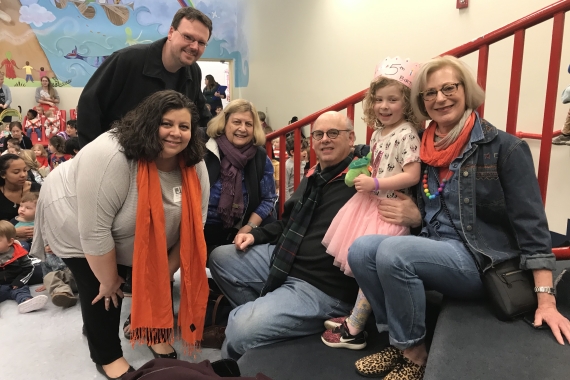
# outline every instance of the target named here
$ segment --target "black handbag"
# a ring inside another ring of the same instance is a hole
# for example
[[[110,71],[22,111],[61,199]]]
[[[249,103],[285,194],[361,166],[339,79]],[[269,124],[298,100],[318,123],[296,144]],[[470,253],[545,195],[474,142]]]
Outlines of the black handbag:
[[[468,252],[472,257],[480,274],[483,285],[492,310],[498,319],[504,321],[508,321],[527,313],[533,312],[537,309],[538,305],[537,297],[534,291],[534,280],[532,271],[519,269],[520,257],[513,258],[501,263],[494,265],[485,272],[482,271],[476,258],[467,243],[464,237],[459,232],[452,219],[442,194],[440,197],[443,208],[451,224]]]

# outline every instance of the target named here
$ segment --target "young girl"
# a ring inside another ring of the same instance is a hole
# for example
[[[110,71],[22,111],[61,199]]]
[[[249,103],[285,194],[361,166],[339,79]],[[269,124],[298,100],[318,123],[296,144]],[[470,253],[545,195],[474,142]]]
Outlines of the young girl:
[[[48,139],[53,136],[57,134],[60,130],[60,120],[55,116],[54,111],[50,109],[45,112],[46,119],[44,125],[45,129],[46,139]]]
[[[409,228],[391,224],[382,220],[377,209],[381,199],[398,197],[394,191],[408,192],[408,188],[418,184],[420,179],[421,165],[419,154],[420,141],[418,135],[420,125],[414,117],[410,101],[410,90],[413,75],[420,65],[395,57],[386,59],[378,66],[363,103],[364,113],[364,121],[375,130],[370,141],[371,153],[371,177],[361,174],[353,181],[357,192],[337,214],[324,237],[323,243],[328,253],[335,257],[334,263],[347,275],[353,276],[347,261],[348,249],[356,238],[365,235],[377,234],[398,236],[409,234]],[[322,336],[323,342],[328,346],[338,348],[361,349],[366,346],[365,323],[371,311],[370,305],[360,290],[351,315],[347,317],[336,318],[325,322],[326,331]]]
[[[40,168],[48,167],[49,163],[48,162],[48,155],[43,145],[41,144],[35,144],[32,149],[40,166]]]
[[[49,161],[51,170],[55,169],[58,165],[66,161],[65,154],[65,141],[62,137],[58,136],[54,136],[49,139],[48,149],[51,154]]]
[[[32,132],[35,131],[36,135],[37,135],[38,141],[41,141],[41,120],[40,115],[37,111],[33,109],[29,109],[27,113],[27,118],[24,128],[25,126],[26,133],[28,137],[31,141],[32,136]]]

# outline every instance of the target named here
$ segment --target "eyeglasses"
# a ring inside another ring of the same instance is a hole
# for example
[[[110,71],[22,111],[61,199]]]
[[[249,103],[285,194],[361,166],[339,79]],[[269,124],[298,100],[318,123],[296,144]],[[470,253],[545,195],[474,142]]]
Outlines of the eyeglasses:
[[[199,48],[205,48],[207,47],[207,43],[203,41],[196,40],[193,36],[181,33],[181,32],[176,29],[176,30],[183,38],[185,42],[189,44],[195,44],[193,43],[197,42]]]
[[[434,100],[437,96],[438,92],[442,91],[440,92],[445,96],[450,96],[454,94],[458,90],[458,86],[463,84],[459,82],[460,83],[451,83],[443,85],[441,89],[439,90],[433,88],[419,93],[424,101],[430,101]]]
[[[323,139],[325,132],[327,136],[327,137],[331,139],[335,139],[339,136],[340,132],[350,132],[351,130],[346,129],[342,130],[334,129],[329,129],[328,131],[324,132],[319,130],[311,132],[311,136],[315,141],[319,141]]]

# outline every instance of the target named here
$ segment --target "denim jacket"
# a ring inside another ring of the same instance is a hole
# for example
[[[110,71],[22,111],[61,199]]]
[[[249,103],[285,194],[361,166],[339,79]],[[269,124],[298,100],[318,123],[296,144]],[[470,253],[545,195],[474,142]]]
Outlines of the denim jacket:
[[[457,172],[458,190],[456,199],[446,199],[447,203],[456,202],[453,208],[459,210],[459,223],[455,223],[458,229],[462,233],[481,268],[485,270],[494,265],[520,255],[520,269],[554,269],[556,260],[551,248],[551,238],[530,150],[526,142],[505,132],[498,130],[488,122],[477,115],[474,130],[482,131],[483,138],[471,142],[471,147],[464,153],[460,160],[454,160],[450,166],[459,165],[452,169]],[[426,214],[423,193],[418,189],[418,204],[424,219]]]

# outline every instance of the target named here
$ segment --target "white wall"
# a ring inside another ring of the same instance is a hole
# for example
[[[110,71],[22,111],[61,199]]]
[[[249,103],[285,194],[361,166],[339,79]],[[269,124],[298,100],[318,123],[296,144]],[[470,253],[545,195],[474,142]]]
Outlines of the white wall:
[[[455,0],[408,0],[404,1],[382,0],[249,0],[246,4],[243,26],[250,51],[250,75],[248,87],[239,89],[238,95],[254,102],[258,109],[266,111],[271,127],[276,128],[286,125],[292,114],[301,118],[341,100],[367,87],[376,64],[385,57],[397,55],[419,61],[423,61],[481,36],[553,3],[553,0],[478,0],[470,2],[469,9],[455,10]],[[527,31],[519,116],[519,130],[541,133],[552,23],[551,21]],[[499,128],[505,129],[512,44],[511,38],[491,46],[485,117]],[[551,163],[547,208],[551,230],[566,234],[566,220],[570,217],[570,204],[567,197],[570,181],[567,170],[570,159],[570,146],[554,146]],[[570,81],[567,69],[570,62],[570,26],[566,26],[559,93]],[[357,106],[356,125],[357,141],[364,142],[365,128],[361,120],[361,107]],[[562,127],[568,107],[558,103],[556,113],[556,130]],[[475,71],[477,63],[477,53],[464,58]],[[539,142],[529,140],[537,165]]]

